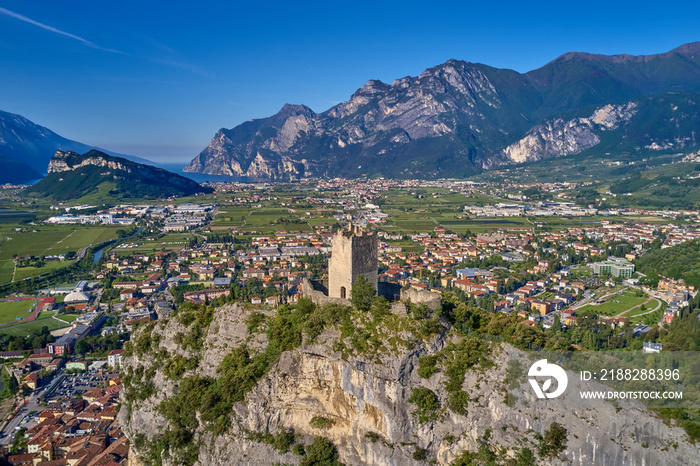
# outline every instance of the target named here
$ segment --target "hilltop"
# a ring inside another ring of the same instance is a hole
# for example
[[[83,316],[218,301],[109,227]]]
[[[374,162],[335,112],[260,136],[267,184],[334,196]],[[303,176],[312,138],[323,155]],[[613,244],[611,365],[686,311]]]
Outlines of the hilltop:
[[[175,196],[186,196],[198,193],[211,192],[211,188],[204,187],[189,179],[162,169],[138,163],[122,158],[108,155],[96,150],[92,150],[82,155],[72,152],[57,151],[49,163],[48,174],[42,181],[26,189],[26,193],[61,201],[74,200],[90,194],[99,193],[104,196],[114,199],[139,198],[161,198]]]
[[[697,450],[681,427],[671,426],[630,400],[577,407],[557,399],[543,406],[531,394],[511,400],[508,386],[517,380],[512,363],[526,354],[510,344],[496,344],[452,330],[444,316],[398,302],[384,310],[374,306],[367,314],[334,303],[316,307],[301,299],[295,309],[255,310],[238,303],[218,307],[184,304],[176,316],[139,327],[125,353],[122,402],[119,420],[131,440],[135,454],[147,464],[229,464],[232,457],[240,464],[257,465],[278,463],[291,464],[407,464],[504,464],[506,457],[517,464],[673,465],[688,461],[697,464]],[[535,332],[516,320],[495,317],[484,329],[510,328],[513,344],[524,347]],[[556,441],[547,442],[554,430],[560,431]],[[578,389],[580,382],[570,375],[570,383]]]

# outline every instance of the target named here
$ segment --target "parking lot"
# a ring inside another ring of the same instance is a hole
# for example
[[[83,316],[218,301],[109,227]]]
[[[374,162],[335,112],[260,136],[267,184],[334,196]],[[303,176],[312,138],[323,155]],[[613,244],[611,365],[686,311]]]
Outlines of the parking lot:
[[[94,388],[104,385],[104,383],[99,375],[94,373],[88,373],[84,374],[66,374],[63,380],[45,400],[50,403],[66,397],[79,396],[85,392]]]

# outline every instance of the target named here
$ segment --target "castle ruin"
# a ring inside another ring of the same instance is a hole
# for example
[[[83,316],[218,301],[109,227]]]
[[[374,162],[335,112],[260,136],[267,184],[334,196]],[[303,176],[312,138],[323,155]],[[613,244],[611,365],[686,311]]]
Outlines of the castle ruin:
[[[361,274],[372,284],[376,293],[378,285],[378,239],[376,234],[365,232],[362,228],[350,225],[348,229],[342,229],[338,231],[333,240],[332,253],[329,263],[329,279],[328,296],[332,298],[350,299],[353,283]]]

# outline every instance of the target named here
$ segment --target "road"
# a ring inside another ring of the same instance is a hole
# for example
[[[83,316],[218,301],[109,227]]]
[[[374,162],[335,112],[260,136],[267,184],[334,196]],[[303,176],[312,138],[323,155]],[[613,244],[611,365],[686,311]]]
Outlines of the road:
[[[20,425],[28,413],[33,412],[40,412],[44,409],[40,405],[40,401],[44,395],[47,395],[54,382],[62,381],[65,376],[61,374],[51,380],[51,383],[49,383],[40,390],[33,392],[26,403],[10,421],[5,427],[0,434],[0,446],[11,444],[14,438],[16,431],[16,427],[20,426]]]
[[[39,406],[40,393],[42,393],[45,389],[40,392],[31,395],[29,400],[9,422],[2,431],[0,438],[0,446],[11,444],[14,438],[17,428],[28,413],[34,411],[38,412],[44,409]]]
[[[594,296],[589,290],[585,290],[583,299],[577,303],[571,306],[571,309],[578,309],[583,306],[587,304]]]

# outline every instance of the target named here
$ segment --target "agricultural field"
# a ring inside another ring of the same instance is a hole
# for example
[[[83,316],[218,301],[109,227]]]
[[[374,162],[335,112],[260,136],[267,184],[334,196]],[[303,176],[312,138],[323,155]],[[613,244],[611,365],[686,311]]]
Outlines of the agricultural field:
[[[236,207],[223,205],[219,208],[217,215],[211,227],[240,227],[245,225],[246,217],[250,214],[253,209],[250,207]]]
[[[329,214],[326,213],[327,216],[320,216],[323,212],[317,212],[315,216],[305,218],[306,222],[312,227],[321,226],[330,226],[339,222]]]
[[[117,226],[89,226],[85,225],[65,226],[45,226],[31,227],[33,231],[25,232],[15,232],[14,228],[0,227],[0,260],[12,259],[15,254],[21,256],[29,254],[39,256],[65,253],[71,251],[77,251],[82,247],[116,238],[116,231],[121,227]]]
[[[620,293],[606,297],[604,303],[600,304],[589,304],[579,309],[582,311],[592,311],[600,315],[612,317],[620,314],[643,304],[649,301],[645,306],[647,311],[653,309],[658,303],[656,299],[651,299],[645,294],[635,289],[630,288]],[[639,296],[640,292],[643,295]]]
[[[542,217],[470,218],[463,212],[464,205],[489,204],[514,201],[483,194],[464,194],[451,191],[447,188],[430,188],[392,188],[379,194],[383,197],[376,201],[382,211],[389,216],[379,228],[390,233],[408,235],[423,232],[432,232],[438,225],[459,234],[485,232],[500,229],[533,229],[558,230],[573,226],[597,224],[606,217],[599,216],[579,218]],[[308,232],[318,225],[327,226],[339,223],[332,215],[343,211],[337,204],[309,204],[298,191],[294,193],[281,191],[272,193],[278,200],[262,200],[256,205],[228,205],[224,201],[211,225],[212,231],[234,229],[252,230],[264,234],[278,231]],[[324,197],[325,192],[314,192],[313,197]]]
[[[446,228],[458,233],[462,234],[468,231],[476,234],[499,229],[514,229],[519,230],[528,229],[532,230],[533,226],[529,219],[524,217],[512,217],[510,218],[486,218],[468,219],[457,221],[441,220],[440,224]]]
[[[211,227],[213,231],[220,230],[227,230],[232,228],[256,231],[260,233],[270,233],[278,231],[297,232],[311,232],[312,228],[309,221],[313,221],[314,225],[332,224],[336,222],[331,218],[319,218],[315,210],[311,208],[289,209],[270,204],[272,205],[261,207],[243,207],[221,206]],[[306,215],[307,211],[311,215]]]
[[[0,301],[0,323],[12,322],[13,320],[24,318],[35,303],[35,300],[25,300],[21,301],[12,301],[8,302]]]
[[[22,280],[25,278],[31,277],[42,274],[70,265],[71,261],[50,261],[45,263],[44,267],[28,267],[16,268],[14,275],[14,280]],[[1,284],[6,282],[0,282]]]
[[[35,268],[31,267],[14,269],[13,259],[15,255],[22,257],[28,255],[39,256],[63,254],[71,251],[76,252],[86,246],[116,238],[116,231],[120,228],[116,226],[89,226],[85,225],[65,226],[34,226],[28,227],[15,224],[11,225],[0,225],[0,284],[7,283],[13,279],[13,273],[15,273],[14,280],[19,280],[54,270],[69,265],[70,261],[58,262],[47,262],[42,268]],[[31,231],[15,231],[20,227],[29,228]]]
[[[9,282],[12,280],[14,269],[14,264],[12,260],[3,260],[5,261],[0,260],[0,284]]]
[[[36,216],[31,212],[15,210],[11,208],[6,208],[2,207],[4,208],[0,208],[0,224],[15,223],[19,221],[33,220]]]
[[[111,248],[109,252],[105,251],[106,254],[116,253],[122,256],[130,255],[136,253],[146,253],[163,251],[167,252],[179,250],[188,245],[190,240],[195,238],[195,233],[174,233],[151,239],[140,239],[134,243],[125,243],[119,246]]]

